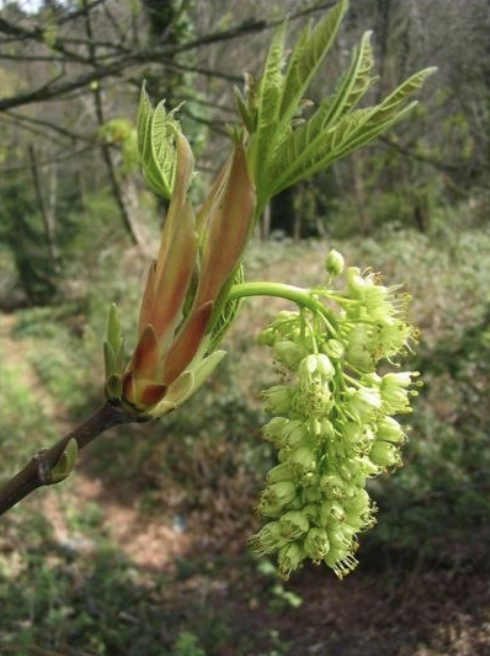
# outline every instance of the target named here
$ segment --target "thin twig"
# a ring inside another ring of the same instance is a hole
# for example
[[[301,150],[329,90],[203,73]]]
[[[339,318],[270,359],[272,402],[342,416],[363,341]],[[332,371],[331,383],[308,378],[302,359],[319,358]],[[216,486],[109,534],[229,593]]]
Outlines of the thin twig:
[[[25,467],[6,483],[0,490],[0,516],[4,514],[11,508],[39,487],[53,484],[50,474],[61,458],[70,440],[75,439],[80,451],[102,433],[115,426],[128,423],[147,421],[149,418],[142,415],[133,415],[125,411],[120,407],[106,403],[101,407],[83,423],[61,439],[53,447],[38,452]]]

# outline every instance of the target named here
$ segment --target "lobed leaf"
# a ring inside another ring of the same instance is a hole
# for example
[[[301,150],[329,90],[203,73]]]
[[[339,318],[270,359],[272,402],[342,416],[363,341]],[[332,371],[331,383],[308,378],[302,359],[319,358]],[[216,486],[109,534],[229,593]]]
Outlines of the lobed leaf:
[[[337,94],[322,104],[316,114],[302,127],[293,132],[278,151],[272,168],[271,179],[275,181],[272,190],[274,194],[312,175],[337,160],[371,141],[404,117],[417,105],[416,101],[407,104],[409,97],[421,88],[426,78],[434,72],[434,68],[426,69],[412,76],[377,106],[358,110],[346,109],[360,98],[367,83],[369,57],[355,58],[360,64],[354,68],[353,80],[358,80],[358,84],[346,84],[346,80],[340,91],[344,98],[343,102],[338,102]],[[333,121],[333,117],[340,114],[340,120]],[[349,93],[343,92],[346,87],[350,87]]]

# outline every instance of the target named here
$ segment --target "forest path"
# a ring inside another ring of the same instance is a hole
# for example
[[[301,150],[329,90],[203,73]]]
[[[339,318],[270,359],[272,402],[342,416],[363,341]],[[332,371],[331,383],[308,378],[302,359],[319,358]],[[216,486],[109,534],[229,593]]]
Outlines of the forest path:
[[[53,397],[43,383],[31,362],[29,356],[34,349],[41,348],[39,341],[33,338],[27,337],[18,338],[15,336],[16,318],[15,314],[0,313],[0,356],[2,369],[14,370],[20,381],[39,403],[44,415],[62,432],[68,431],[71,426],[66,410]]]
[[[102,533],[106,533],[137,565],[155,570],[168,569],[189,542],[191,537],[174,530],[161,521],[142,517],[137,503],[129,504],[125,490],[108,490],[103,480],[91,474],[83,464],[91,454],[84,451],[75,475],[67,482],[39,493],[43,513],[53,525],[56,540],[59,544],[72,550],[86,551],[97,547],[97,535],[88,539],[78,530],[71,527],[67,515],[83,515],[86,509],[100,507],[103,518],[100,528]],[[38,374],[29,357],[30,353],[42,347],[42,340],[35,337],[15,335],[16,319],[14,314],[0,313],[0,355],[1,369],[14,372],[16,379],[38,403],[43,417],[50,422],[60,437],[74,428],[75,424],[67,408],[54,398]]]

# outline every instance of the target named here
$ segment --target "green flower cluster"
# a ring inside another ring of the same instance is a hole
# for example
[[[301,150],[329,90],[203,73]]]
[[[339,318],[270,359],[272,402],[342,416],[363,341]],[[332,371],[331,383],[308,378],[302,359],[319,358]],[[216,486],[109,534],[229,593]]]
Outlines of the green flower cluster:
[[[258,511],[270,521],[250,540],[252,549],[261,556],[277,552],[280,572],[286,579],[307,557],[315,563],[325,562],[341,578],[356,568],[357,534],[374,526],[376,508],[365,488],[368,479],[401,465],[400,448],[406,438],[405,432],[393,415],[410,412],[410,396],[415,395],[414,382],[417,372],[376,373],[380,360],[392,360],[405,352],[415,338],[415,330],[406,320],[407,298],[398,294],[398,288],[382,286],[378,275],[350,267],[347,271],[345,289],[337,292],[326,287],[309,291],[311,303],[295,312],[281,312],[273,323],[261,334],[261,341],[272,348],[281,378],[280,383],[263,392],[267,412],[274,416],[263,428],[263,437],[277,448],[279,464],[269,471],[266,486],[258,505]],[[343,272],[343,258],[333,251],[327,260],[327,269],[331,278]]]

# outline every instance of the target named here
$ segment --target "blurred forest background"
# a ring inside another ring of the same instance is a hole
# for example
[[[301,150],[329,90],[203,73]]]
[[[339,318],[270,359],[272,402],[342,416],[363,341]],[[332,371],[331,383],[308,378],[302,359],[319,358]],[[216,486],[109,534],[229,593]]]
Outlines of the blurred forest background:
[[[0,654],[55,656],[338,656],[487,656],[490,652],[490,477],[488,381],[490,364],[490,0],[352,0],[341,35],[310,91],[313,102],[325,96],[349,61],[350,51],[365,30],[372,29],[379,79],[373,102],[421,67],[438,66],[412,116],[379,142],[274,199],[264,216],[246,260],[248,279],[272,278],[306,286],[324,278],[324,258],[331,245],[345,253],[349,264],[371,266],[384,273],[387,283],[404,283],[414,298],[412,319],[421,329],[420,347],[411,365],[421,371],[425,384],[413,416],[405,468],[371,489],[380,507],[378,526],[361,540],[359,569],[343,583],[319,568],[303,568],[287,585],[279,579],[272,562],[251,558],[244,542],[257,526],[253,508],[272,455],[259,436],[264,418],[258,396],[274,376],[254,338],[281,303],[255,301],[245,306],[225,345],[230,354],[209,383],[182,412],[156,425],[116,429],[86,450],[76,474],[58,489],[40,491],[6,516],[0,537]],[[175,108],[198,159],[194,190],[197,203],[226,154],[226,124],[234,122],[233,84],[242,85],[244,71],[258,74],[275,27],[289,15],[291,40],[301,27],[335,3],[310,0],[3,0],[0,4],[0,222],[1,396],[0,481],[12,475],[36,450],[51,443],[97,406],[102,396],[102,336],[110,301],[121,307],[127,336],[132,334],[149,256],[155,252],[165,208],[142,182],[135,144],[135,117],[143,78],[154,101],[167,98],[167,108]]]

